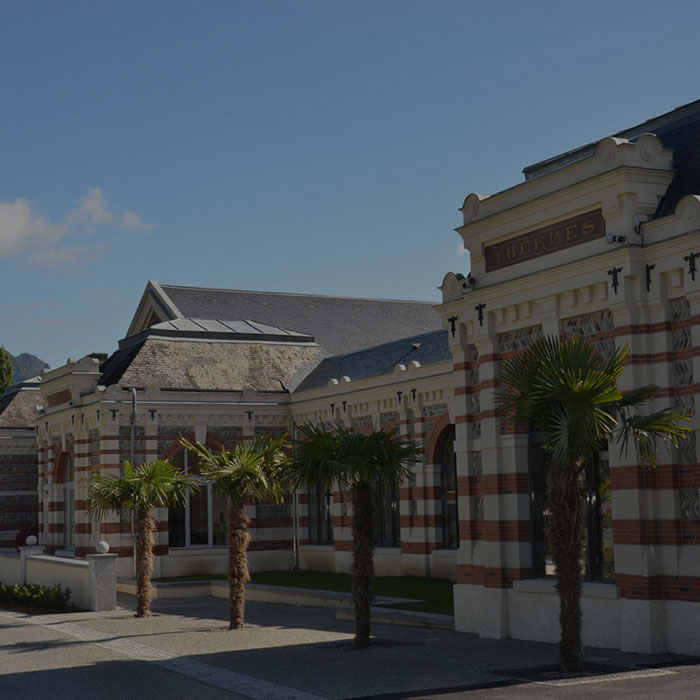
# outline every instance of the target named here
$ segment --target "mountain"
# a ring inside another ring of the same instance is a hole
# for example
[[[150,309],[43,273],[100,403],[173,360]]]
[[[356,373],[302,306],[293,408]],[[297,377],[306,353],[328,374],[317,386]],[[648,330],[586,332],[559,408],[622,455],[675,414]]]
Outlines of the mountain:
[[[11,355],[11,360],[15,369],[14,374],[14,382],[20,382],[36,376],[40,374],[42,369],[48,369],[49,365],[39,358],[29,353],[23,353],[15,357]]]

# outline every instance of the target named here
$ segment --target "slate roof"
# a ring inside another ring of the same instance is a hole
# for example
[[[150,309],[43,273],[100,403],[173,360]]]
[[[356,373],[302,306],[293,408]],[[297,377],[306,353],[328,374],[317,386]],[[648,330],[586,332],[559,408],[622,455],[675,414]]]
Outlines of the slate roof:
[[[260,391],[292,391],[304,376],[317,364],[321,350],[311,336],[253,321],[223,321],[179,318],[154,325],[121,341],[119,349],[101,364],[99,384],[143,387],[152,386],[171,389],[236,391],[251,387]]]
[[[98,384],[104,386],[119,384],[125,372],[128,368],[130,364],[138,354],[146,340],[144,339],[128,345],[115,351],[101,366],[101,375]]]
[[[41,395],[39,391],[39,382],[35,380],[29,380],[13,386],[0,396],[0,428],[27,428],[33,425],[36,407],[41,401]]]
[[[251,320],[233,321],[223,321],[216,319],[177,318],[153,325],[141,332],[128,337],[120,342],[120,348],[149,336],[154,336],[175,338],[204,339],[211,340],[216,339],[225,340],[273,342],[314,342],[314,337],[302,333],[260,323]]]
[[[629,139],[633,141],[643,133],[653,133],[660,139],[665,147],[674,151],[673,165],[676,175],[659,205],[655,214],[655,218],[672,214],[681,198],[689,194],[700,194],[700,99],[637,125],[618,132],[612,136]],[[526,167],[523,171],[527,180],[546,174],[593,155],[597,141]]]
[[[440,363],[453,359],[449,347],[447,330],[440,330],[413,336],[356,352],[329,357],[322,360],[319,364],[299,385],[295,393],[326,386],[330,379],[346,376],[353,380],[388,374],[392,372],[397,364],[407,364],[416,359],[422,366]]]
[[[441,329],[441,321],[431,302],[404,301],[238,290],[213,289],[168,285],[160,285],[183,317],[202,319],[254,319],[258,323],[285,328],[291,328],[298,332],[313,336],[328,356],[346,353],[416,334]]]

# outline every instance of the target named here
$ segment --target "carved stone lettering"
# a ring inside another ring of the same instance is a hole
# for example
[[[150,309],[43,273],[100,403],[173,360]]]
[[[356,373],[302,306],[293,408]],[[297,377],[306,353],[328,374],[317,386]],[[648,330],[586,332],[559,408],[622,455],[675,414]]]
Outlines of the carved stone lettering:
[[[486,247],[484,252],[485,257],[486,273],[583,243],[605,236],[605,223],[601,210],[595,210],[525,234]]]

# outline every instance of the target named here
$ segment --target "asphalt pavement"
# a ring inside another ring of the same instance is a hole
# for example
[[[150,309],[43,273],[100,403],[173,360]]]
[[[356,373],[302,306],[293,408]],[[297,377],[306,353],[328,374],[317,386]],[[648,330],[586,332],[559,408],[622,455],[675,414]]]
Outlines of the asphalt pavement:
[[[373,625],[373,647],[358,652],[352,645],[352,622],[337,621],[333,609],[250,603],[246,607],[246,625],[242,630],[228,631],[226,600],[209,598],[154,600],[154,617],[142,619],[133,618],[133,598],[120,595],[120,607],[117,611],[43,616],[32,616],[0,611],[0,700],[20,698],[27,700],[116,700],[137,695],[148,700],[173,700],[203,697],[208,699],[307,700],[354,698],[508,698],[694,698],[700,697],[700,662],[675,655],[638,655],[603,649],[587,649],[587,659],[605,672],[574,679],[550,679],[536,676],[531,669],[557,666],[558,652],[556,645],[510,640],[488,640],[457,632],[404,626]]]

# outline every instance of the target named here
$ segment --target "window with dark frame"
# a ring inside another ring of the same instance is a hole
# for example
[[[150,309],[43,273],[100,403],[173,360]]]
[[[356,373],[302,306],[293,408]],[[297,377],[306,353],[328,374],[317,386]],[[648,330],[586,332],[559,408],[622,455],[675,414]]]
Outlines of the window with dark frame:
[[[399,501],[397,489],[388,487],[382,477],[375,482],[373,489],[376,497],[375,522],[376,545],[383,547],[400,547]]]
[[[64,458],[63,469],[64,503],[64,548],[72,551],[75,547],[76,540],[75,536],[76,532],[75,524],[75,480],[73,459],[70,454],[66,454]]]
[[[441,487],[443,546],[447,548],[459,548],[459,542],[456,462],[454,448],[455,428],[452,424],[446,431],[443,440],[441,459]]]
[[[212,485],[206,483],[201,479],[202,487],[195,493],[188,490],[185,506],[169,509],[168,518],[169,546],[174,548],[179,547],[203,547],[224,546],[226,542],[226,523],[228,512],[228,499],[214,492]],[[190,474],[199,475],[198,457],[183,449],[170,461],[174,466]]]
[[[308,494],[308,540],[310,544],[332,545],[334,541],[333,529],[331,511],[332,495],[330,491],[326,491],[323,487],[317,484]]]
[[[585,581],[614,581],[614,563],[612,529],[612,507],[610,483],[610,473],[607,449],[605,444],[596,458],[587,462],[581,474],[581,486],[585,490],[586,506],[586,533],[582,566]],[[542,446],[541,436],[531,431],[529,443],[529,487],[530,497],[532,561],[533,577],[557,576],[547,535],[549,523],[546,502],[546,487],[547,455]]]

